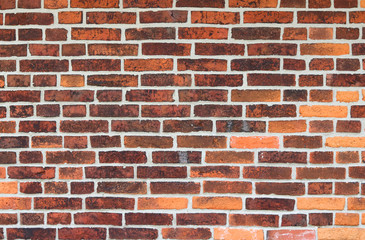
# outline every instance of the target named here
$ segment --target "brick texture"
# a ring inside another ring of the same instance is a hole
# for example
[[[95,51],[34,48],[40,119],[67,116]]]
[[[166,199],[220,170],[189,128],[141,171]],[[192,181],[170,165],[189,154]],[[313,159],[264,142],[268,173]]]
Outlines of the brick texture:
[[[155,239],[286,240],[365,240],[365,166],[365,59],[365,0],[0,0],[0,239]]]

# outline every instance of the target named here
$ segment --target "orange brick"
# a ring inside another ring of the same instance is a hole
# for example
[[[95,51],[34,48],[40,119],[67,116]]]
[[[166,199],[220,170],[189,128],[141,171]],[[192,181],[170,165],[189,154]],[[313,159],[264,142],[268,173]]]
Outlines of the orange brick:
[[[362,96],[363,96],[362,100],[365,101],[365,90],[362,90]]]
[[[229,0],[229,7],[244,7],[251,8],[249,7],[258,8],[273,8],[277,7],[278,3],[278,0]]]
[[[361,0],[360,5],[362,8],[365,8],[365,0]]]
[[[208,151],[206,153],[205,162],[208,163],[238,163],[242,164],[253,163],[254,161],[254,153],[252,152],[243,152],[223,151],[216,151],[212,152]]]
[[[0,197],[0,209],[7,209],[22,210],[31,209],[31,204],[32,200],[31,198],[27,198],[9,197]]]
[[[357,102],[359,99],[359,92],[355,91],[338,91],[336,95],[336,100],[340,102]]]
[[[233,90],[232,93],[232,101],[235,102],[280,102],[281,100],[281,95],[280,90]]]
[[[73,24],[82,23],[82,12],[80,11],[76,11],[78,12],[59,12],[58,15],[59,23],[62,24]]]
[[[0,182],[0,194],[16,194],[18,191],[18,186],[17,182]]]
[[[231,149],[232,148],[246,148],[250,149],[259,148],[279,148],[279,138],[277,137],[231,137],[230,142]]]
[[[49,9],[54,9],[67,8],[68,6],[68,0],[45,0],[44,3],[44,8]]]
[[[193,197],[193,208],[196,209],[212,209],[231,210],[241,210],[242,208],[242,199],[238,197]]]
[[[66,87],[83,87],[85,85],[84,80],[84,76],[80,75],[62,75],[61,78],[61,86]]]
[[[0,167],[0,178],[5,178],[6,176],[6,168],[4,167]]]
[[[298,198],[297,201],[297,208],[303,210],[315,210],[313,209],[320,210],[343,210],[345,206],[345,198]]]
[[[243,240],[241,239],[250,240],[264,240],[264,234],[263,230],[257,229],[244,229],[224,228],[215,228],[214,231],[214,239],[227,240]]]
[[[83,168],[79,167],[73,167],[75,168],[69,167],[65,167],[67,168],[60,168],[59,171],[59,178],[62,179],[83,179]]]
[[[284,230],[268,230],[267,237],[267,239],[274,240],[314,240],[316,239],[316,235],[315,230],[286,230],[282,229]]]
[[[142,210],[149,209],[186,209],[188,206],[188,199],[184,198],[139,198],[138,201],[138,209],[144,209]]]
[[[311,106],[300,106],[299,113],[300,111],[300,116],[305,117],[328,117],[343,118],[347,117],[348,111],[347,107],[345,106],[332,106],[318,105],[315,105]]]
[[[363,228],[318,228],[318,240],[346,240],[356,240],[365,239],[365,229]]]
[[[347,147],[364,148],[365,146],[365,137],[328,137],[326,140],[326,141],[325,145],[329,147]]]
[[[324,55],[322,56],[328,55],[332,55],[336,56],[341,55],[346,55],[350,53],[350,49],[349,44],[345,44],[325,43],[316,43],[312,44],[301,44],[300,49],[301,55]]]
[[[306,131],[307,125],[305,120],[295,120],[291,121],[270,121],[269,124],[269,132],[278,133],[287,133],[304,132]]]
[[[359,214],[355,213],[336,213],[335,218],[335,225],[342,225],[351,226],[355,226],[359,225]]]
[[[362,213],[362,217],[360,218],[362,218],[361,223],[363,225],[365,225],[365,213]]]
[[[172,70],[173,68],[173,60],[171,59],[126,59],[124,62],[124,67],[125,71],[165,71]]]
[[[348,210],[365,210],[365,198],[348,198]]]
[[[333,39],[333,29],[331,28],[310,28],[309,31],[309,37],[310,39],[319,40],[329,39]]]

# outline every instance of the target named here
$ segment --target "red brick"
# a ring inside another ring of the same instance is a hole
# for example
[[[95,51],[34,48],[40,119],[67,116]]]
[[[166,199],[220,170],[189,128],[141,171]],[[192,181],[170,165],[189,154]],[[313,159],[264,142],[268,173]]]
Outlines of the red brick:
[[[179,7],[193,7],[212,8],[224,8],[225,4],[225,1],[223,0],[201,0],[197,1],[189,0],[177,0],[176,6]]]
[[[211,239],[211,232],[209,228],[163,228],[162,230],[162,234],[163,238],[170,239]]]
[[[187,176],[187,171],[186,167],[138,167],[137,170],[137,177],[140,178],[186,178]]]
[[[157,2],[153,0],[136,0],[138,1],[132,0],[123,0],[123,7],[126,8],[171,8],[173,3],[173,0],[165,0],[157,1]]]
[[[49,213],[47,213],[47,224],[54,225],[62,224],[63,225],[67,225],[71,224],[71,214],[69,213],[51,212]]]
[[[146,194],[147,192],[147,184],[144,182],[99,182],[97,188],[97,192],[100,193],[104,193],[123,194]],[[110,201],[112,206],[112,204],[113,198]]]
[[[126,148],[171,148],[173,145],[173,139],[170,137],[147,136],[146,136],[125,136],[124,139],[124,144]]]
[[[112,123],[112,131],[119,132],[159,132],[160,127],[160,123],[159,121],[151,120],[113,120]]]
[[[106,239],[106,235],[107,231],[105,228],[59,228],[58,233],[59,240],[60,239],[72,239],[79,240],[87,238],[88,239]]]
[[[88,47],[88,51],[89,55],[110,56],[136,56],[138,52],[138,45],[132,44],[89,44]]]
[[[303,195],[305,194],[305,185],[302,183],[275,183],[259,182],[255,184],[255,189],[257,194],[263,194],[268,195],[272,194],[279,195],[290,195],[294,196]]]
[[[99,40],[110,41],[117,40],[115,41],[121,40],[121,30],[119,29],[99,28],[72,28],[71,33],[72,37],[72,40]]]
[[[67,60],[21,60],[20,63],[20,71],[25,72],[67,72],[69,69],[69,64]]]
[[[71,194],[90,194],[94,192],[94,183],[92,182],[71,182]]]
[[[309,8],[330,8],[331,6],[331,0],[309,0]]]
[[[211,87],[220,86],[232,86],[230,87],[237,86],[242,86],[243,82],[243,76],[241,75],[215,75],[217,74],[211,75],[213,74],[205,75],[200,75],[196,74],[195,77],[195,81],[197,86],[213,86]]]
[[[40,182],[24,182],[20,183],[20,192],[26,194],[35,194],[42,193],[42,186]]]
[[[147,158],[145,153],[144,152],[130,151],[111,151],[107,152],[99,152],[99,159],[100,163],[145,163],[147,162]]]
[[[253,226],[272,227],[278,227],[279,225],[279,217],[278,215],[258,214],[230,214],[229,218],[229,222],[231,226]]]
[[[146,106],[142,106],[142,117],[186,117],[190,116],[190,106],[188,105],[144,105]]]
[[[21,56],[27,56],[27,49],[26,45],[22,45],[24,44],[20,45],[1,45],[0,48],[0,57]]]
[[[15,29],[1,29],[0,32],[0,40],[3,41],[14,41],[15,39],[15,34],[16,36]]]
[[[309,66],[310,70],[333,70],[334,68],[334,63],[333,59],[323,58],[315,58],[311,60]]]
[[[229,181],[204,181],[203,186],[203,191],[206,193],[245,193],[247,194],[252,193],[252,184],[249,182]]]
[[[190,86],[191,84],[191,76],[187,74],[181,74],[177,75],[169,74],[146,74],[141,76],[141,84],[144,86]]]
[[[119,6],[119,1],[117,0],[96,1],[94,1],[96,0],[71,0],[71,7],[74,8],[118,8]]]
[[[10,9],[14,9],[16,6],[16,1],[14,0],[1,0],[0,3],[0,9],[3,10]]]
[[[127,101],[138,102],[173,102],[174,100],[173,98],[174,90],[131,90],[126,92],[126,99]]]
[[[151,182],[151,193],[154,194],[198,194],[200,191],[200,183],[190,182]]]
[[[42,40],[42,38],[43,34],[41,29],[19,29],[18,32],[19,40],[26,41],[31,41]]]
[[[299,23],[321,24],[342,24],[346,23],[346,14],[345,12],[341,12],[321,11],[299,11],[297,14],[298,22]]]
[[[22,151],[24,152],[20,152],[19,157],[19,161],[22,163],[42,163],[43,161],[43,156],[42,152],[38,151]],[[9,155],[8,158],[9,159],[11,159]]]
[[[244,55],[245,51],[245,45],[243,44],[234,44],[214,43],[196,43],[195,46],[195,54],[198,55]]]
[[[284,214],[282,217],[281,227],[282,226],[299,226],[303,227],[307,226],[307,215],[305,214]]]
[[[331,167],[324,168],[320,168],[309,167],[305,168],[297,168],[297,174],[296,178],[299,179],[344,179],[345,177],[345,168],[329,168]]]
[[[280,7],[287,8],[305,8],[306,6],[306,0],[281,0],[280,3]]]
[[[171,59],[125,59],[124,62],[124,70],[127,71],[139,71],[137,72],[146,71],[169,71],[173,70],[173,60]]]
[[[135,24],[136,22],[136,13],[132,12],[88,12],[86,16],[87,22],[89,24]]]
[[[263,59],[259,58],[254,58],[252,59],[238,59],[232,60],[231,65],[231,69],[234,71],[276,71],[280,69],[280,59],[276,58],[267,58]],[[222,70],[220,71],[224,70],[226,69],[220,69]]]
[[[50,25],[54,23],[53,14],[49,13],[7,13],[5,16],[5,24],[8,25]]]
[[[56,239],[56,229],[52,228],[8,228],[7,231],[7,235],[8,239]]]
[[[251,28],[245,27],[247,28],[233,28],[232,31],[232,37],[233,39],[254,40],[280,40],[281,30],[280,28],[276,28],[260,27]]]
[[[126,41],[127,40],[149,40],[147,39],[153,40],[174,39],[176,38],[176,29],[174,28],[164,28],[156,27],[154,28],[140,28],[136,29],[132,28],[130,29],[126,29],[125,34]]]
[[[66,164],[64,163],[71,164],[90,164],[95,162],[95,153],[90,151],[59,151],[55,152],[47,152],[46,155],[46,162],[50,164]]]
[[[204,167],[206,166],[202,167],[191,167],[190,172],[190,177],[195,178],[238,178],[240,174],[239,173],[239,169],[238,167],[220,166],[210,166]]]
[[[243,170],[243,178],[264,179],[291,179],[291,176],[292,172],[291,168],[285,167],[244,167]]]
[[[90,136],[90,141],[92,149],[93,148],[108,148],[117,147],[121,147],[121,140],[120,136]]]
[[[336,29],[336,39],[358,39],[360,35],[359,30],[360,29],[354,28],[343,28],[339,27],[337,28]],[[350,20],[351,22],[351,17],[353,16],[350,12]]]
[[[282,11],[278,12],[272,11],[245,11],[244,14],[244,23],[292,23],[293,21],[293,12],[286,12]]]
[[[296,106],[294,105],[271,105],[271,106],[263,104],[259,104],[261,105],[250,105],[246,106],[246,116],[249,117],[295,117],[296,115]]]
[[[243,0],[229,0],[229,7],[235,7],[254,8],[276,8],[278,5],[278,0],[270,0],[266,1],[254,0],[247,1]]]
[[[87,79],[87,84],[91,86],[98,86],[117,87],[130,87],[137,86],[138,80],[138,76],[132,75],[120,75],[112,74],[110,75],[89,75]]]
[[[129,225],[172,225],[172,221],[173,217],[171,214],[167,214],[147,213],[126,213],[125,216],[126,224]]]
[[[190,55],[191,45],[189,44],[166,43],[142,43],[142,54],[145,55],[163,55],[184,56],[188,56]]]
[[[203,27],[192,27],[190,28],[179,28],[178,32],[179,38],[180,39],[227,39],[228,37],[228,30],[227,28],[223,28]]]
[[[268,198],[246,198],[246,209],[249,210],[276,210],[291,211],[294,209],[295,201],[296,200],[290,199]]]
[[[34,208],[37,209],[68,209],[70,210],[81,209],[82,205],[82,199],[80,198],[71,198],[51,197],[36,197],[34,200]]]
[[[154,239],[158,238],[158,231],[157,229],[145,228],[109,228],[109,233],[111,238],[116,239],[140,239],[138,238],[147,239]]]
[[[81,44],[65,44],[63,45],[62,46],[62,55],[65,56],[79,56],[86,55],[86,50],[85,45]]]
[[[164,11],[151,11],[141,12],[139,13],[140,17],[140,22],[143,23],[180,23],[187,22],[187,11],[172,10],[168,11]]]
[[[133,178],[134,175],[132,167],[109,166],[108,166],[104,166],[100,167],[87,167],[85,168],[85,172],[86,178],[96,178],[100,179],[109,178]]]
[[[118,226],[122,225],[122,214],[114,213],[107,213],[91,212],[87,212],[85,213],[78,213],[74,214],[74,220],[75,224],[96,225],[111,225]]]
[[[240,16],[238,12],[223,12],[203,11],[193,11],[191,14],[191,22],[193,23],[214,24],[239,24],[240,20]],[[200,3],[196,1],[195,1],[195,3]],[[224,5],[224,0],[223,3]]]
[[[177,152],[173,151],[157,151],[159,152],[154,152],[152,153],[153,163],[200,163],[201,161],[201,153],[199,152],[189,152],[181,151]]]

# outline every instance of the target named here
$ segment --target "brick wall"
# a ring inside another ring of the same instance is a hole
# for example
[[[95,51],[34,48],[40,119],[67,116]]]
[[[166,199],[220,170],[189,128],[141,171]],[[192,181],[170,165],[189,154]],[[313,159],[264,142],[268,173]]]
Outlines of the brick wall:
[[[0,238],[11,239],[243,239],[262,240],[365,239],[365,196],[365,166],[365,121],[365,59],[365,0],[0,0]]]

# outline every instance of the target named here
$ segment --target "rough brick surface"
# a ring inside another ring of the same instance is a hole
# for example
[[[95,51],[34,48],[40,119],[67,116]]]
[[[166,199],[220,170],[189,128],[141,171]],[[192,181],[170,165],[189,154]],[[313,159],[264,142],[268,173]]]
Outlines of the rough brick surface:
[[[0,239],[174,239],[325,240],[365,240],[365,166],[365,42],[365,0],[0,0]]]

